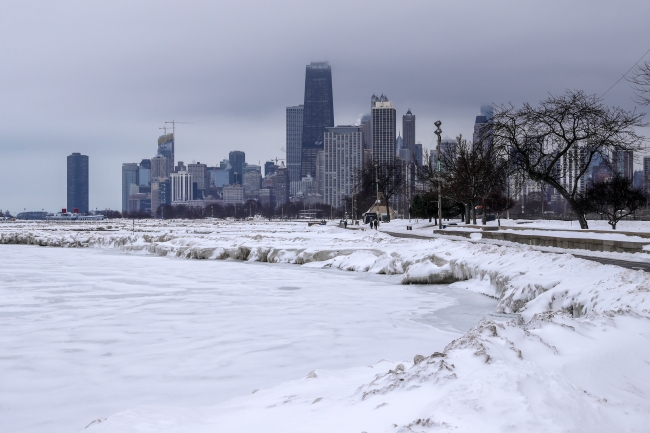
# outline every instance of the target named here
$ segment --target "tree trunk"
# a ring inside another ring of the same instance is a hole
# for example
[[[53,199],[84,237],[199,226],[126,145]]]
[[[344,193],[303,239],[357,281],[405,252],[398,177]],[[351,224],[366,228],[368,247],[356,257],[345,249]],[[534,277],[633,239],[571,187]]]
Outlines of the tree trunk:
[[[470,210],[471,208],[469,203],[466,204],[465,215],[465,222],[466,224],[470,224],[471,223],[470,220],[471,216],[470,215]]]
[[[585,215],[576,210],[577,209],[577,205],[576,201],[572,198],[563,194],[563,191],[556,188],[556,189],[565,199],[573,211],[577,218],[580,225],[581,229],[588,229],[588,224]]]
[[[581,227],[581,229],[588,229],[588,224],[585,215],[582,214],[578,212],[575,212]]]
[[[487,221],[487,215],[485,203],[485,199],[482,199],[482,225],[486,225]]]
[[[474,225],[477,225],[476,212],[476,207],[474,202],[472,200],[471,202],[471,206],[472,220]]]

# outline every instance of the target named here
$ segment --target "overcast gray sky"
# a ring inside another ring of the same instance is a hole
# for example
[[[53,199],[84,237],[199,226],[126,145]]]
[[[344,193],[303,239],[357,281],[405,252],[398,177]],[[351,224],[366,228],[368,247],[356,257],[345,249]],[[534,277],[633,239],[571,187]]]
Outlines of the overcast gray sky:
[[[329,60],[333,73],[335,123],[352,125],[361,114],[369,111],[370,95],[384,93],[395,103],[399,117],[410,107],[417,118],[416,138],[429,148],[433,142],[434,121],[440,119],[445,136],[470,135],[481,103],[534,102],[569,88],[601,95],[650,47],[650,1],[412,1],[303,1],[103,1],[4,1],[0,3],[0,150],[3,169],[0,209],[53,211],[66,205],[66,155],[77,151],[90,156],[90,208],[121,208],[121,164],[154,156],[160,129],[170,119],[194,123],[177,127],[176,159],[215,165],[232,150],[244,150],[249,163],[285,156],[285,106],[303,103],[305,65],[312,61]],[[623,80],[605,96],[606,103],[634,109],[630,86]]]

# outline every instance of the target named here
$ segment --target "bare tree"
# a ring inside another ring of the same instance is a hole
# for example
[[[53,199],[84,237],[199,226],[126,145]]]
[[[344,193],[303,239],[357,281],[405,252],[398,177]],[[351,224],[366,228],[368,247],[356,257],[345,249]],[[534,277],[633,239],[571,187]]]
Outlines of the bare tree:
[[[464,140],[459,136],[453,151],[443,152],[439,155],[440,165],[440,174],[437,167],[428,164],[421,166],[418,175],[428,185],[430,190],[436,190],[440,176],[444,196],[465,204],[466,214],[466,223],[470,224],[470,218],[476,225],[476,215],[475,208],[478,203],[484,201],[492,191],[503,188],[507,175],[507,159],[500,155],[498,149],[492,145],[491,140],[484,140],[480,139],[474,143]],[[483,220],[485,224],[485,212]]]
[[[642,64],[635,66],[634,70],[631,76],[627,79],[631,84],[635,92],[635,101],[641,105],[647,106],[650,105],[650,61],[647,61]]]
[[[503,191],[497,190],[492,191],[484,202],[488,208],[496,213],[497,221],[499,228],[500,226],[500,216],[502,212],[505,212],[510,209],[515,205],[515,201],[511,198],[503,194]]]
[[[368,195],[379,192],[385,200],[387,213],[390,221],[389,200],[398,193],[402,191],[405,180],[405,172],[403,162],[396,159],[394,162],[378,162],[373,160],[366,162],[360,170],[356,177],[357,181],[356,188],[356,192],[363,192]]]
[[[635,211],[646,205],[647,201],[646,196],[641,188],[634,188],[631,179],[615,173],[613,177],[600,181],[595,182],[587,191],[585,197],[586,201],[585,206],[588,210],[606,216],[614,231],[619,220],[635,213]]]
[[[580,186],[594,157],[599,154],[606,162],[612,152],[639,150],[644,139],[634,128],[647,126],[643,121],[644,114],[603,105],[602,100],[595,96],[589,96],[581,91],[567,91],[563,96],[550,96],[536,107],[526,103],[520,109],[510,105],[497,106],[492,121],[493,144],[505,151],[513,169],[537,182],[543,182],[551,186],[566,199],[576,215],[583,229],[589,228],[584,213],[577,202],[581,191]]]

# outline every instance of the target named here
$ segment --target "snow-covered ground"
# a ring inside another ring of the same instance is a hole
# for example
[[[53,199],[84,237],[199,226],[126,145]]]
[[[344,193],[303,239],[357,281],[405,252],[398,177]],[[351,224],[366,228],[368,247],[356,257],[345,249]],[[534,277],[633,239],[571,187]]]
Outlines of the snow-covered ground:
[[[577,220],[570,220],[566,221],[560,220],[528,220],[518,219],[516,220],[501,218],[501,226],[524,228],[563,230],[580,230],[580,226]],[[622,220],[618,222],[616,230],[613,230],[606,220],[588,220],[589,230],[598,230],[615,232],[641,232],[650,233],[650,221]],[[426,219],[417,219],[413,218],[410,223],[406,220],[398,220],[398,224],[409,224],[413,223],[431,225]],[[456,223],[459,228],[466,224],[456,219],[448,222]],[[498,222],[495,220],[486,222],[486,226],[497,226]],[[480,218],[477,218],[477,225],[482,225]],[[445,219],[444,224],[448,223]]]
[[[393,238],[379,231],[346,230],[295,223],[228,223],[204,222],[139,222],[133,234],[128,225],[61,225],[29,224],[0,226],[0,243],[93,247],[97,250],[2,246],[2,256],[31,252],[1,271],[3,286],[13,293],[3,305],[4,330],[18,325],[11,337],[2,337],[2,352],[18,354],[0,359],[13,367],[9,388],[23,408],[6,413],[19,413],[23,421],[34,405],[45,412],[48,420],[71,419],[77,414],[64,397],[80,395],[79,408],[96,409],[89,431],[134,432],[156,431],[341,432],[487,431],[575,432],[647,431],[650,415],[650,277],[645,273],[581,260],[567,254],[546,254],[523,245],[504,246],[443,239],[422,240]],[[58,403],[51,412],[43,408],[45,396]],[[68,293],[71,275],[80,287]],[[442,283],[451,285],[412,286],[408,283]],[[65,258],[66,253],[79,254],[77,261]],[[175,258],[200,260],[160,259],[151,254]],[[104,389],[99,396],[89,390]]]

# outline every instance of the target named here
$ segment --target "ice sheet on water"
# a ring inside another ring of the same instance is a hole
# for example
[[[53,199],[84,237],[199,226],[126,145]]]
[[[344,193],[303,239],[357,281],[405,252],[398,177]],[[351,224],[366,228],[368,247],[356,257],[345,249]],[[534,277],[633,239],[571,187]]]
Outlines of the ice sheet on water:
[[[3,432],[65,432],[81,430],[89,421],[140,405],[205,406],[301,377],[316,369],[336,369],[375,364],[379,359],[407,359],[424,347],[431,351],[439,350],[466,325],[455,326],[453,315],[438,323],[432,319],[438,309],[448,310],[458,304],[455,292],[444,293],[399,284],[399,277],[362,275],[343,271],[302,268],[291,265],[218,261],[171,260],[152,256],[126,255],[116,250],[38,248],[31,246],[0,246],[0,329],[0,414]],[[496,306],[496,300],[487,306],[478,294],[473,299],[463,298],[465,306],[476,301],[475,321]]]

